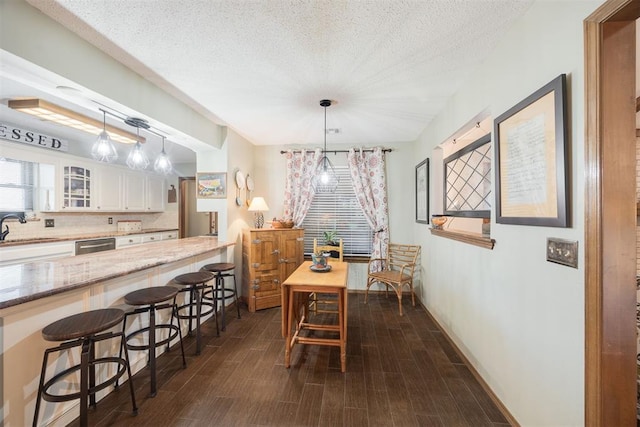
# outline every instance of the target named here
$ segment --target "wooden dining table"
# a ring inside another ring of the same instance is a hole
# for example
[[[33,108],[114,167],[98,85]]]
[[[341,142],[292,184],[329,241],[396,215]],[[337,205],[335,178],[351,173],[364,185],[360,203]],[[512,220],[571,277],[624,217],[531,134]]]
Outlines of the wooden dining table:
[[[297,343],[304,344],[336,346],[340,347],[341,372],[346,372],[347,313],[347,293],[348,262],[330,262],[331,270],[324,272],[313,271],[311,261],[305,261],[282,283],[281,295],[282,299],[282,335],[286,338],[285,347],[285,367],[289,368],[292,349]],[[310,293],[336,294],[338,303],[337,324],[312,323],[309,314],[308,302]],[[307,333],[300,334],[304,331],[327,331],[337,333],[337,338],[317,337]]]

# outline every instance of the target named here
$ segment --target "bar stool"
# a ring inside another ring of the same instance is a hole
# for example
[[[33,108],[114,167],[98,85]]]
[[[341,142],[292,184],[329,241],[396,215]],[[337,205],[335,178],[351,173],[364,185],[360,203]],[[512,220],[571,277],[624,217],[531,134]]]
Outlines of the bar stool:
[[[133,310],[126,312],[123,324],[123,332],[125,336],[125,342],[127,350],[148,350],[148,363],[150,371],[150,397],[155,397],[157,393],[156,370],[156,348],[166,344],[169,352],[171,341],[179,336],[183,364],[183,368],[187,367],[186,362],[181,331],[178,319],[177,305],[174,299],[180,290],[170,286],[157,286],[133,291],[125,295],[124,300],[126,304],[137,307]],[[126,322],[128,317],[134,315],[149,312],[149,326],[134,331],[126,335]],[[156,324],[156,311],[170,308],[172,310],[170,323]],[[132,344],[130,340],[144,334],[149,338],[147,344]],[[157,330],[168,330],[167,338],[156,341],[156,334]],[[177,325],[172,324],[175,317]],[[173,299],[171,303],[166,302]]]
[[[96,407],[95,393],[115,383],[126,371],[128,375],[133,410],[133,414],[137,416],[137,409],[129,360],[126,351],[124,358],[107,356],[96,358],[94,343],[120,337],[120,349],[125,346],[125,338],[123,332],[103,332],[124,321],[124,311],[114,308],[106,308],[80,313],[61,319],[50,324],[42,330],[42,336],[47,341],[64,341],[59,346],[46,349],[44,355],[33,422],[33,427],[37,426],[41,399],[51,402],[61,402],[80,399],[80,426],[88,426],[88,406]],[[68,350],[75,347],[81,347],[81,354],[80,363],[61,371],[45,382],[45,377],[49,354]],[[80,391],[67,394],[54,394],[48,391],[54,385],[76,371],[80,371]],[[117,371],[110,377],[96,385],[96,367],[114,363],[118,366]]]
[[[174,278],[174,282],[185,287],[179,292],[189,292],[188,301],[184,304],[178,306],[178,319],[189,319],[189,334],[191,334],[192,326],[192,320],[196,320],[196,355],[199,355],[201,351],[201,333],[200,326],[202,317],[211,314],[215,317],[217,336],[219,336],[219,332],[218,321],[215,304],[203,299],[202,297],[207,288],[212,289],[214,288],[206,283],[210,281],[215,277],[213,273],[205,271],[200,271],[179,275]],[[188,314],[180,314],[184,309],[188,309]],[[203,313],[202,306],[206,307]],[[195,307],[196,313],[192,313]]]
[[[237,290],[235,274],[235,264],[231,263],[214,263],[205,265],[201,269],[201,271],[208,271],[214,273],[216,276],[215,288],[211,293],[211,297],[208,296],[210,292],[205,293],[204,298],[213,300],[217,309],[217,301],[221,302],[222,331],[225,331],[226,327],[225,312],[226,299],[233,298],[236,306],[238,319],[241,319],[237,295]],[[234,287],[233,289],[225,287],[225,277],[233,277]]]

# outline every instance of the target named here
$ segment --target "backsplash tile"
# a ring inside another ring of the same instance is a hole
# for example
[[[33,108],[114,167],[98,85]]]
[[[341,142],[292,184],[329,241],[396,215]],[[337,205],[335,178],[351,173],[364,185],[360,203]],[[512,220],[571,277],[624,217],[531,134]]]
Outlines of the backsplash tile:
[[[39,238],[72,236],[81,235],[93,235],[99,233],[117,233],[117,220],[142,220],[142,229],[178,229],[178,210],[159,213],[122,214],[114,213],[103,214],[99,213],[41,213],[36,216],[37,220],[28,221],[25,225],[15,221],[6,221],[5,225],[10,226],[10,232],[6,239],[7,241]],[[55,219],[55,226],[50,228],[44,228],[44,219]],[[113,218],[113,224],[108,224],[108,217]]]

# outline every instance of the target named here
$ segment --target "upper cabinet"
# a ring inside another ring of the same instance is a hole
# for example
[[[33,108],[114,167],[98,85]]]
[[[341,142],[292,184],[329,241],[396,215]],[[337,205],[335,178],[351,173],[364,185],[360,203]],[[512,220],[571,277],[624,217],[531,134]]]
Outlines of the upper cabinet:
[[[119,170],[119,169],[102,166],[97,170],[95,184],[96,190],[96,208],[100,211],[106,212],[123,210],[123,199],[122,195],[123,189],[123,171]]]
[[[141,212],[146,211],[146,176],[139,172],[128,171],[125,173],[124,188],[124,207],[125,211]]]
[[[165,210],[165,179],[163,176],[155,175],[146,175],[146,207],[148,212],[161,212]]]
[[[112,212],[163,212],[165,208],[165,177],[159,175],[137,171],[131,171],[114,165],[101,165],[89,166],[79,163],[70,164],[62,163],[59,169],[61,186],[53,192],[61,195],[59,205],[53,205],[50,210],[42,209],[46,211],[71,211]]]
[[[93,169],[82,164],[67,164],[63,163],[61,168],[62,170],[62,185],[61,210],[85,210],[95,208],[94,201],[92,197],[93,189]]]
[[[120,165],[106,164],[62,153],[44,153],[40,150],[29,147],[16,146],[0,141],[2,155],[17,161],[30,162],[37,167],[34,184],[35,189],[33,206],[22,210],[32,209],[43,212],[130,212],[134,213],[147,212],[163,212],[166,207],[166,177],[152,172],[134,171]]]

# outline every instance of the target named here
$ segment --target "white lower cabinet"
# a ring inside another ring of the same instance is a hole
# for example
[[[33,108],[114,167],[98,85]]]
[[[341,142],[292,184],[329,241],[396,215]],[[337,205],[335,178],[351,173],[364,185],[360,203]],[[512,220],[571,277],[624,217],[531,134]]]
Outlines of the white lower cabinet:
[[[142,239],[142,235],[130,235],[126,236],[116,237],[116,249],[142,244],[143,243]]]
[[[154,233],[132,234],[133,235],[121,236],[116,238],[116,249],[140,244],[156,242],[160,241],[165,240],[177,239],[178,234],[178,230],[173,231],[169,231]]]
[[[11,246],[0,249],[0,266],[6,266],[25,263],[53,259],[75,255],[75,241],[65,241],[63,242],[27,244],[25,245]]]
[[[178,237],[178,231],[177,230],[175,231],[164,232],[162,234],[161,232],[162,240],[168,240],[177,239]]]
[[[142,235],[142,237],[143,243],[147,243],[161,241],[163,236],[159,233],[149,233]]]

